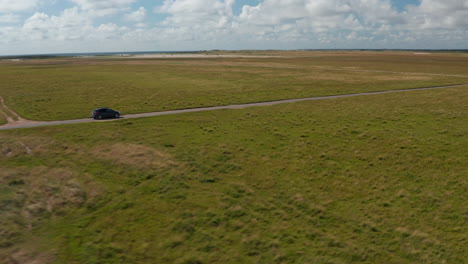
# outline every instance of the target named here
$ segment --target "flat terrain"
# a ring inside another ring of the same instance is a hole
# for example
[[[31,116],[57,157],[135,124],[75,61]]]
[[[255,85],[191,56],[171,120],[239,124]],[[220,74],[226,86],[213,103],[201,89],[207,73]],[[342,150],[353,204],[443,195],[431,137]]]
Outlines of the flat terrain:
[[[7,263],[318,263],[462,263],[467,259],[466,225],[468,158],[468,89],[464,87],[450,88],[301,102],[241,109],[233,109],[104,122],[0,131],[0,259]],[[396,86],[412,86],[414,80],[400,80]],[[464,56],[442,55],[455,61],[462,60]],[[56,109],[65,107],[52,100],[49,107]],[[28,67],[7,64],[6,69]],[[193,61],[197,65],[218,61]],[[454,74],[453,67],[448,66],[446,74]],[[10,91],[10,102],[14,103],[14,92]],[[115,61],[101,60],[113,67]],[[137,60],[136,68],[145,61]],[[134,71],[130,64],[123,68]],[[159,62],[149,59],[151,66]],[[190,68],[186,60],[181,66]],[[390,77],[405,76],[388,73]],[[345,89],[358,89],[357,85]]]
[[[0,126],[0,130],[10,130],[22,128],[31,128],[36,127],[83,123],[119,121],[123,119],[129,119],[168,115],[174,115],[188,113],[223,110],[228,109],[239,109],[262,106],[268,106],[280,104],[310,101],[324,100],[342,98],[382,94],[392,93],[409,92],[438,89],[442,89],[460,87],[468,87],[468,84],[464,84],[460,85],[439,86],[433,87],[417,88],[394,90],[366,92],[362,93],[346,94],[333,95],[316,97],[310,97],[291,99],[251,103],[230,105],[190,108],[175,110],[152,112],[133,114],[129,114],[115,118],[111,118],[104,120],[95,120],[91,118],[87,118],[55,121],[35,121],[27,120],[19,116],[12,110],[4,104],[4,113],[8,113],[13,114],[13,119],[8,115],[8,123]]]
[[[3,103],[3,99],[0,95],[0,125],[7,123],[7,121],[11,114],[10,109]]]
[[[297,54],[293,52],[287,56],[281,52],[276,57],[210,58],[152,58],[148,59],[134,58],[69,58],[41,60],[28,60],[16,62],[6,61],[0,62],[0,94],[8,105],[25,118],[35,120],[61,120],[87,117],[92,109],[103,106],[118,109],[125,114],[210,106],[329,95],[458,84],[468,83],[468,56],[447,54],[421,55],[393,53],[319,53],[313,52]]]
[[[4,115],[0,114],[0,125],[5,124],[6,123],[6,119]]]

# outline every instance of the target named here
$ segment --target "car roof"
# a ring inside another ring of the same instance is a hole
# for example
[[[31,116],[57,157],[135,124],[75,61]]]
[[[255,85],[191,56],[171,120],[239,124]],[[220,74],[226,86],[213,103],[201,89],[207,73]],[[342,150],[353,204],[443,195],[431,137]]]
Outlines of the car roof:
[[[99,108],[94,109],[97,111],[97,110],[101,110],[110,109],[106,107],[101,107]]]

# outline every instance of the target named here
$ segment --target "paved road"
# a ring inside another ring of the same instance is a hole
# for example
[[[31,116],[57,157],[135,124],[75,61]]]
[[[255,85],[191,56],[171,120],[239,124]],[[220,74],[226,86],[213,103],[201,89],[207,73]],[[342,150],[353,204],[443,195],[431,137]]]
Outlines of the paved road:
[[[117,119],[99,120],[95,120],[91,118],[56,121],[32,121],[28,124],[8,125],[0,126],[0,130],[7,130],[21,128],[26,128],[58,125],[82,123],[115,121],[123,119],[130,119],[135,118],[157,116],[177,114],[197,112],[218,110],[225,109],[238,109],[259,106],[266,106],[287,103],[292,103],[296,102],[320,100],[351,97],[360,96],[382,94],[404,92],[438,89],[459,87],[468,86],[468,84],[462,84],[460,85],[455,85],[432,87],[420,88],[406,89],[382,91],[369,92],[350,94],[337,95],[314,97],[281,100],[253,103],[221,106],[205,107],[188,109],[165,111],[134,114],[129,114]]]

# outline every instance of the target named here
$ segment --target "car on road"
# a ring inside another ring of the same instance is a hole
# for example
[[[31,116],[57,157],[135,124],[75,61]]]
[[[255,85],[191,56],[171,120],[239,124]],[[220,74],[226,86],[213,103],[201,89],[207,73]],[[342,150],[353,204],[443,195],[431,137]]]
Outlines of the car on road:
[[[97,119],[112,118],[119,118],[120,116],[120,112],[104,107],[100,108],[98,108],[93,110],[91,114],[91,118]]]

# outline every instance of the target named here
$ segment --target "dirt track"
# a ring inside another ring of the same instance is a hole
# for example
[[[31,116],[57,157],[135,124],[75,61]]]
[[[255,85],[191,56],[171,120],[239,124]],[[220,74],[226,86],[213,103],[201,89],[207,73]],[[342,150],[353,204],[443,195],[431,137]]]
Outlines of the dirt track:
[[[7,120],[7,124],[0,126],[0,129],[7,127],[13,126],[14,127],[24,125],[29,125],[43,123],[39,121],[34,121],[25,119],[20,116],[14,111],[7,106],[4,102],[3,98],[0,95],[0,115],[3,115],[6,119]]]
[[[90,118],[68,120],[56,121],[33,121],[22,118],[17,114],[6,106],[3,101],[3,98],[0,97],[0,105],[1,103],[0,114],[7,116],[8,123],[4,125],[0,126],[0,130],[7,130],[21,128],[30,128],[35,127],[82,123],[115,121],[123,119],[146,117],[177,114],[197,112],[218,110],[227,109],[238,109],[259,106],[266,106],[287,103],[292,103],[296,102],[320,100],[340,98],[360,96],[381,94],[403,92],[417,91],[435,89],[450,88],[468,86],[468,84],[462,84],[460,85],[454,85],[433,87],[406,89],[382,91],[337,95],[304,98],[280,100],[262,102],[241,104],[220,106],[206,107],[186,109],[156,112],[133,114],[129,114],[117,119],[97,120]],[[11,114],[9,115],[1,109],[7,109]]]

